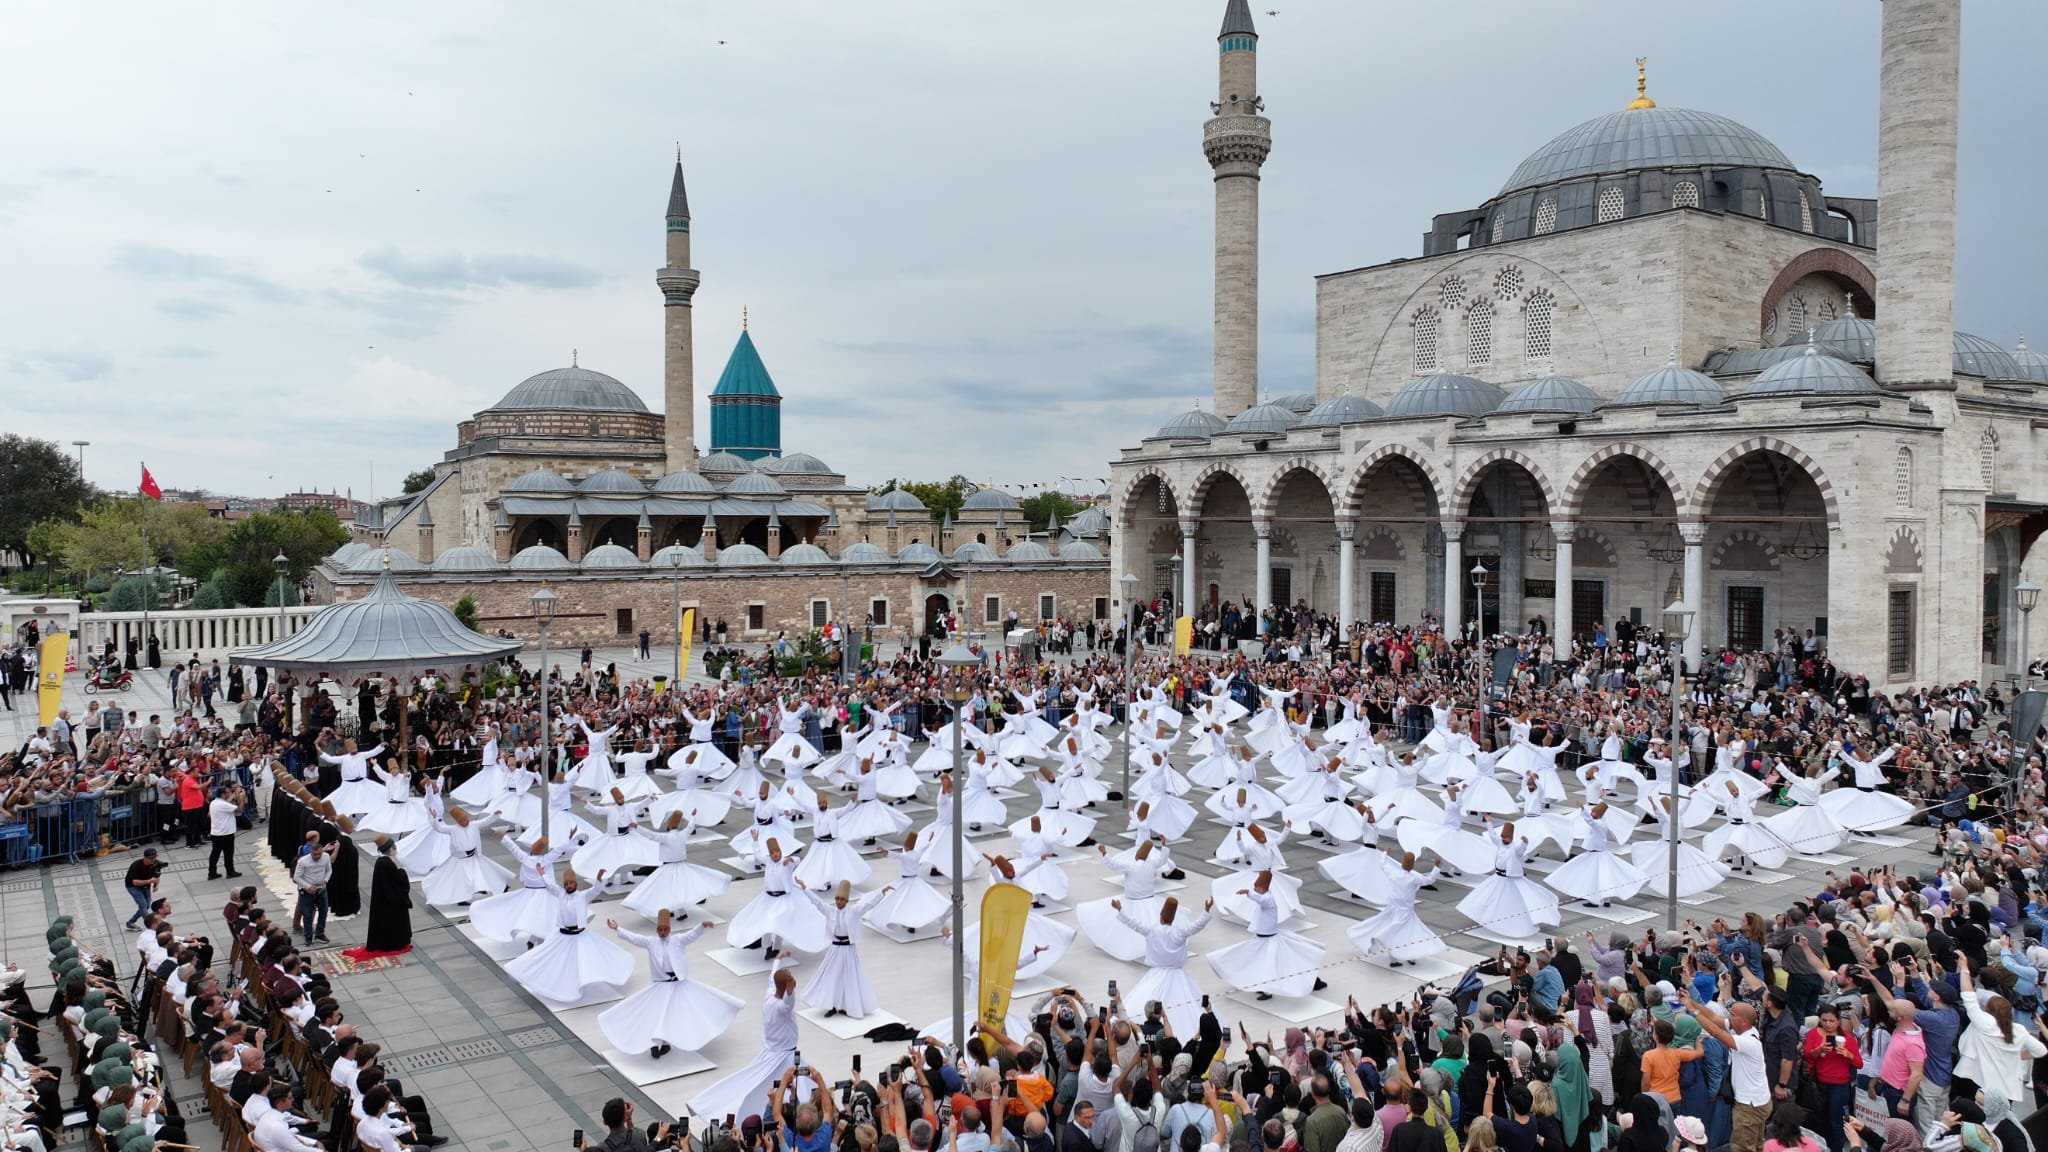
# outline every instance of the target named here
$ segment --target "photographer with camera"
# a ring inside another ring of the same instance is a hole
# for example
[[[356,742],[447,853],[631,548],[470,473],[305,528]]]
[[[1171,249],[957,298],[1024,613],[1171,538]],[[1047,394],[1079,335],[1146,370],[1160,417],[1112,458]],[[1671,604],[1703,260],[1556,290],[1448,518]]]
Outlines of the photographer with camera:
[[[607,1129],[606,1136],[593,1152],[654,1152],[659,1149],[673,1149],[686,1142],[688,1137],[687,1121],[675,1128],[665,1123],[653,1124],[643,1131],[633,1126],[633,1103],[621,1097],[613,1097],[604,1103],[599,1117]],[[573,1145],[574,1152],[592,1152],[579,1129]]]
[[[835,1146],[838,1115],[836,1103],[816,1070],[793,1063],[772,1088],[768,1098],[767,1115],[777,1122],[782,1143],[787,1152],[829,1152]],[[811,1100],[798,1102],[789,1099],[800,1075],[812,1085]]]

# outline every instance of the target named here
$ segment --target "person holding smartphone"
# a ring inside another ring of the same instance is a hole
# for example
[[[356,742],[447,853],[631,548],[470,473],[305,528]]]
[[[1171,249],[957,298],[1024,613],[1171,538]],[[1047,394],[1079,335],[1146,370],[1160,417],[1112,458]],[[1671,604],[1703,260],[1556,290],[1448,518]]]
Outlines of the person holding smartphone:
[[[1854,1099],[1853,1079],[1864,1062],[1856,1036],[1842,1028],[1836,1008],[1824,1002],[1818,1011],[1818,1025],[1807,1032],[1802,1045],[1803,1062],[1818,1086],[1821,1098],[1822,1134],[1827,1141],[1831,1152],[1845,1152],[1848,1140],[1845,1123]]]

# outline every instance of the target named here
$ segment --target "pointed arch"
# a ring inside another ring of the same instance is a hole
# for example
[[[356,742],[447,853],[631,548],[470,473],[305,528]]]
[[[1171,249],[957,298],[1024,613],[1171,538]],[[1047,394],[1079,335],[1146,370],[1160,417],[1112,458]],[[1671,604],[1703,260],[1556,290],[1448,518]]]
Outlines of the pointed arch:
[[[1562,506],[1554,487],[1538,465],[1526,455],[1512,449],[1503,448],[1491,451],[1482,456],[1466,469],[1459,482],[1450,506],[1454,516],[1463,517],[1486,471],[1494,464],[1504,462],[1514,464],[1526,473],[1536,486],[1544,501],[1546,514],[1555,515]]]
[[[1188,488],[1188,496],[1181,506],[1183,514],[1199,517],[1205,515],[1205,504],[1216,481],[1226,477],[1235,482],[1249,500],[1255,488],[1234,467],[1227,463],[1218,462],[1209,464],[1198,473]]]
[[[1252,502],[1253,516],[1261,519],[1270,518],[1277,513],[1277,503],[1283,488],[1292,477],[1298,474],[1310,475],[1320,486],[1333,511],[1338,503],[1338,494],[1341,486],[1316,462],[1296,457],[1283,462],[1273,472],[1268,481]]]
[[[1710,509],[1714,494],[1731,469],[1745,457],[1758,452],[1768,452],[1781,456],[1803,470],[1819,491],[1825,510],[1827,522],[1831,529],[1840,527],[1840,513],[1838,497],[1827,474],[1811,456],[1794,445],[1772,436],[1759,436],[1741,442],[1726,450],[1707,467],[1693,490],[1691,505],[1696,515]]]
[[[1147,465],[1131,475],[1114,503],[1115,519],[1118,524],[1131,524],[1144,515],[1158,515],[1156,504],[1156,491],[1164,491],[1167,497],[1170,514],[1185,506],[1165,471],[1159,467]],[[1156,490],[1145,484],[1149,480],[1156,481],[1158,486]]]
[[[1655,453],[1637,443],[1622,441],[1603,446],[1581,464],[1566,485],[1563,502],[1558,505],[1562,519],[1574,520],[1583,514],[1586,497],[1593,480],[1608,463],[1618,457],[1632,458],[1663,481],[1673,500],[1675,516],[1685,517],[1689,510],[1688,494],[1673,469]]]
[[[1409,490],[1420,515],[1442,515],[1442,478],[1427,458],[1414,449],[1402,444],[1389,444],[1372,451],[1351,471],[1342,488],[1342,496],[1337,505],[1337,517],[1342,520],[1354,520],[1360,515],[1359,495],[1365,484],[1390,461],[1397,458],[1409,466],[1400,469],[1398,475]]]

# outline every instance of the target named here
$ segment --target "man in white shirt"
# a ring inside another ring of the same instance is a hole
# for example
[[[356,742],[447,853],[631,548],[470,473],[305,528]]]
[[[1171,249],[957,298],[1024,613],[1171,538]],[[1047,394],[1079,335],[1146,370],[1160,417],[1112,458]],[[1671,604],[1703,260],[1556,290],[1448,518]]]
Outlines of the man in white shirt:
[[[238,829],[240,793],[237,787],[229,785],[224,787],[208,805],[209,831],[212,846],[209,858],[209,880],[219,880],[222,862],[226,867],[226,877],[239,878],[242,874],[235,869],[233,856],[235,835]]]
[[[291,1089],[288,1084],[277,1082],[270,1086],[266,1097],[270,1107],[255,1123],[253,1135],[256,1148],[261,1152],[325,1152],[321,1143],[297,1131],[293,1123],[295,1116],[287,1110]]]
[[[1688,990],[1684,995],[1685,1004],[1706,1031],[1730,1050],[1729,1074],[1734,1094],[1733,1131],[1729,1147],[1732,1152],[1762,1152],[1765,1124],[1771,1110],[1772,1092],[1768,1081],[1762,1038],[1756,1027],[1756,1007],[1746,1002],[1737,1002],[1727,1006],[1729,1026],[1723,1027],[1716,1015],[1704,1010]]]

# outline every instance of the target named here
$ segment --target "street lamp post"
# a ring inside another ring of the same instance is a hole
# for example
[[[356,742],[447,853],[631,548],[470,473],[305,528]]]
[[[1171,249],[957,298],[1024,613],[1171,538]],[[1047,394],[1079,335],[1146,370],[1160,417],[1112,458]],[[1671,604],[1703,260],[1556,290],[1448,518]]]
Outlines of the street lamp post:
[[[673,684],[673,691],[681,692],[686,671],[684,666],[683,655],[685,639],[682,633],[682,620],[680,614],[680,575],[682,568],[680,557],[681,545],[676,545],[670,556],[672,599],[671,622],[675,632],[676,651]]]
[[[1680,772],[1678,760],[1682,744],[1681,719],[1684,693],[1683,646],[1690,632],[1695,611],[1681,599],[1672,601],[1662,615],[1667,637],[1671,667],[1671,745],[1669,750],[1670,778],[1668,785],[1670,842],[1668,846],[1667,887],[1667,930],[1676,931],[1678,927],[1678,899],[1676,894],[1678,878],[1680,836],[1679,814]]]
[[[86,440],[75,440],[70,443],[77,448],[77,460],[80,479],[84,480],[84,449],[89,446],[91,442]]]
[[[1125,660],[1124,665],[1125,706],[1121,780],[1123,796],[1128,798],[1130,789],[1130,756],[1133,728],[1132,706],[1135,690],[1133,671],[1136,642],[1136,610],[1135,595],[1139,580],[1135,574],[1127,572],[1119,579],[1124,593]]]
[[[554,614],[558,597],[543,585],[529,599],[539,631],[540,651],[540,704],[543,748],[541,754],[543,785],[541,822],[541,838],[546,839],[550,832],[550,790],[554,771],[554,751],[549,713],[548,676],[548,626]]]
[[[945,672],[944,693],[953,710],[952,763],[952,831],[951,860],[953,1045],[956,1052],[963,1051],[966,1037],[964,984],[965,976],[964,951],[964,887],[966,830],[963,821],[963,808],[966,779],[962,738],[965,705],[971,696],[972,670],[979,667],[979,659],[956,638],[936,659]]]
[[[2031,614],[2038,604],[2042,588],[2031,581],[2023,580],[2015,586],[2017,605],[2022,617],[2019,640],[2019,691],[2025,691],[2030,687],[2029,632]]]
[[[1487,671],[1484,658],[1485,632],[1484,613],[1484,584],[1488,571],[1483,562],[1478,560],[1470,571],[1476,598],[1476,606],[1473,621],[1473,632],[1475,639],[1475,651],[1479,658],[1475,675],[1480,697],[1485,698],[1487,694]]]
[[[286,634],[286,616],[285,612],[287,587],[286,575],[290,559],[281,551],[272,559],[278,578],[279,624],[278,639],[283,640]]]

